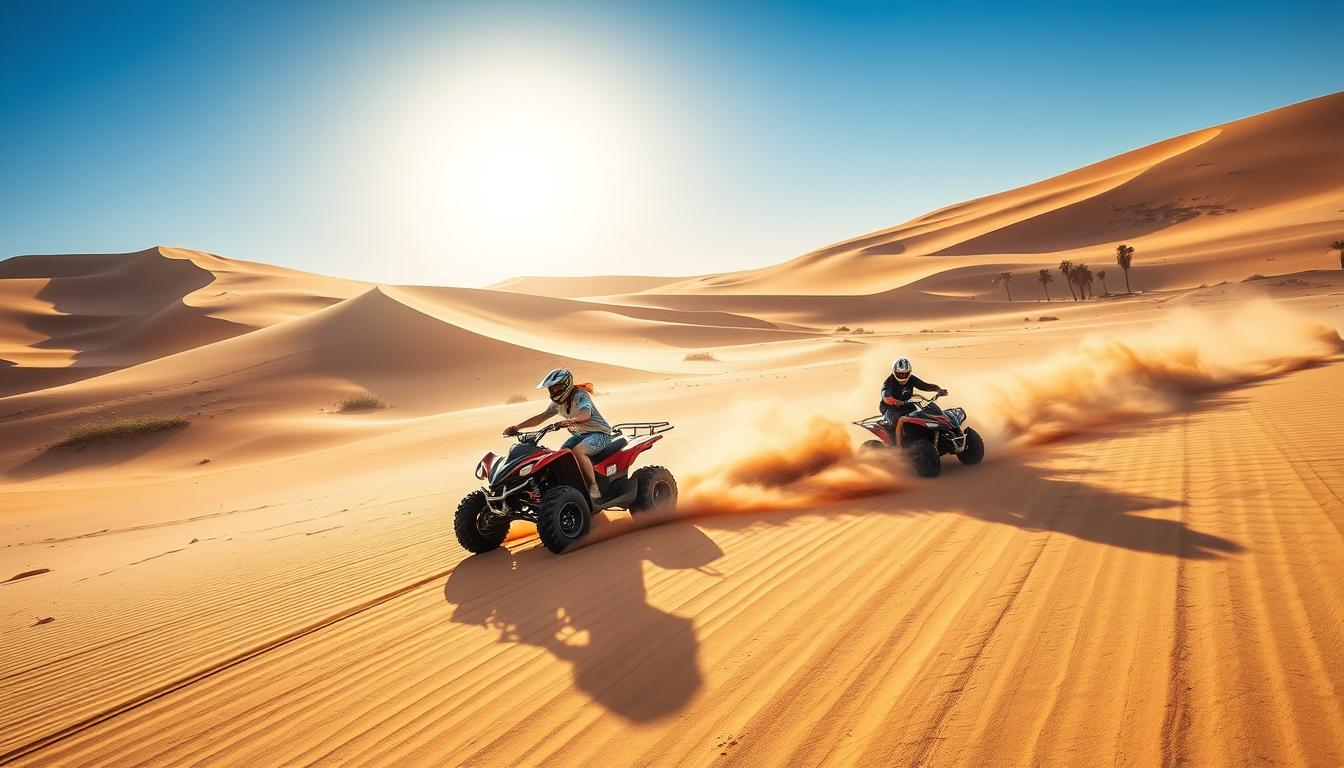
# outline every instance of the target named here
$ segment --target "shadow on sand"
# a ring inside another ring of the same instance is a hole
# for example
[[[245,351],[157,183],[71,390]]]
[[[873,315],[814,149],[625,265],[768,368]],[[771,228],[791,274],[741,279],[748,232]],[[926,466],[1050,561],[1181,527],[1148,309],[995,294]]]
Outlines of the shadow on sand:
[[[1036,532],[1054,532],[1082,540],[1142,552],[1193,559],[1211,559],[1245,551],[1239,542],[1198,530],[1179,520],[1170,519],[1171,508],[1180,504],[1179,500],[1115,491],[1078,479],[1079,471],[1039,468],[1007,457],[974,467],[950,466],[938,480],[922,483],[913,489],[822,508],[747,514],[708,514],[692,518],[696,524],[708,529],[739,530],[789,524],[795,517],[827,515],[895,515],[926,516],[952,514]],[[1149,513],[1168,516],[1151,517]]]
[[[952,463],[939,480],[921,483],[912,490],[825,507],[768,513],[711,514],[635,530],[558,557],[538,546],[515,553],[502,549],[465,559],[449,576],[444,592],[455,622],[495,629],[501,643],[522,643],[542,648],[573,667],[574,685],[609,711],[635,722],[648,722],[676,713],[688,704],[703,682],[698,660],[699,644],[692,621],[647,604],[643,562],[665,569],[704,569],[724,554],[702,530],[739,530],[792,524],[800,517],[871,515],[929,516],[948,513],[1037,532],[1050,532],[1109,546],[1181,558],[1210,559],[1242,551],[1242,545],[1169,518],[1176,500],[1119,491],[1086,482],[1075,472],[1041,468],[1007,457],[974,468]],[[1165,517],[1146,516],[1159,510]]]
[[[702,684],[698,640],[691,620],[656,608],[647,602],[643,566],[646,561],[662,569],[704,569],[724,553],[698,528],[682,521],[640,531],[558,557],[537,546],[514,554],[504,549],[466,558],[449,576],[444,592],[446,601],[453,605],[452,621],[498,630],[500,643],[522,643],[545,649],[557,659],[572,664],[574,686],[610,711],[633,722],[649,722],[683,710]]]
[[[96,443],[82,447],[60,447],[50,446],[43,448],[32,458],[8,470],[4,476],[20,480],[31,480],[79,469],[109,468],[147,454],[165,444],[183,429],[178,428],[149,434],[120,438],[104,443]]]

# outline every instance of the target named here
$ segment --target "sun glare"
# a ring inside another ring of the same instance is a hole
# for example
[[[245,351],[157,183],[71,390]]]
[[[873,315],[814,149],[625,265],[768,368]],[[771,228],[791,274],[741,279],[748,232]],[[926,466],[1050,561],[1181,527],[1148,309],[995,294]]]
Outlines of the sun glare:
[[[564,261],[589,252],[603,237],[611,221],[620,219],[632,169],[641,162],[633,116],[622,110],[615,95],[594,79],[533,67],[501,67],[483,63],[473,67],[457,66],[447,82],[409,97],[410,105],[398,124],[389,162],[382,170],[388,188],[395,190],[394,218],[411,247],[436,260],[452,262],[455,280],[474,281],[505,274],[566,272]]]

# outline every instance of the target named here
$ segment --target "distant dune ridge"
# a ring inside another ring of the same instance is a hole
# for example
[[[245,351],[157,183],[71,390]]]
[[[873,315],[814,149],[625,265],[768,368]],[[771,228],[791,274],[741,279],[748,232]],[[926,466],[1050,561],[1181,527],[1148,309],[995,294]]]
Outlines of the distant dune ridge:
[[[1154,144],[1035,184],[953,206],[762,269],[699,277],[518,277],[486,289],[374,285],[162,246],[133,253],[21,256],[0,263],[0,545],[0,763],[27,765],[345,764],[356,765],[1235,765],[1253,756],[1281,765],[1344,765],[1344,506],[1344,273],[1328,244],[1344,238],[1344,94],[1336,94]],[[681,483],[681,511],[653,519],[603,512],[584,546],[555,558],[519,523],[501,550],[468,557],[453,538],[451,515],[484,451],[506,447],[501,431],[545,407],[534,382],[553,367],[572,367],[610,421],[667,420],[676,425],[639,463],[666,465]],[[870,435],[849,422],[876,413],[879,387],[895,356],[907,356],[986,437],[986,461],[971,467],[945,455],[942,478],[922,481],[897,453],[856,450]],[[1057,268],[1063,259],[1107,270],[1110,293],[1125,291],[1114,245],[1134,246],[1133,295],[1074,302]],[[1034,279],[1041,268],[1055,276],[1048,308]],[[1011,273],[1012,302],[994,275]]]
[[[1279,272],[1329,266],[1320,257],[1344,215],[1344,144],[1339,133],[1344,122],[1344,93],[1337,93],[1170,139],[1027,186],[940,209],[906,223],[826,247],[772,267],[693,279],[652,289],[655,293],[873,293],[913,284],[932,291],[991,293],[986,281],[994,269],[1048,266],[1065,258],[1112,266],[1114,245],[1123,241],[1138,247],[1142,289],[1170,288],[1245,277],[1268,256],[1277,256]]]

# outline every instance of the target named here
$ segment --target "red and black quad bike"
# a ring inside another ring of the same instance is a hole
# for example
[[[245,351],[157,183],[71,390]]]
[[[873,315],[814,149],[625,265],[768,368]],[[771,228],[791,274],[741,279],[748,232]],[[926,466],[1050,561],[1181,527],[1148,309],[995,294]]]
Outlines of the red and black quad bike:
[[[928,398],[916,393],[911,400],[917,403],[917,408],[912,413],[900,417],[897,421],[894,435],[881,415],[853,423],[873,433],[878,439],[864,442],[861,447],[865,449],[897,448],[904,452],[919,475],[923,477],[937,477],[941,471],[941,455],[954,453],[963,464],[972,465],[983,461],[985,447],[982,437],[975,429],[965,426],[967,416],[963,408],[942,408],[935,403],[939,396]]]
[[[546,434],[561,428],[558,422],[532,432],[518,432],[515,443],[503,457],[488,451],[476,467],[476,476],[488,485],[465,496],[456,510],[454,525],[459,544],[472,553],[488,552],[502,545],[513,520],[525,520],[535,524],[544,547],[558,554],[587,535],[593,513],[612,508],[624,508],[635,514],[674,509],[679,489],[671,472],[660,466],[645,466],[629,475],[632,461],[674,427],[667,422],[638,422],[613,425],[613,440],[605,449],[590,457],[601,497],[596,504],[590,497],[575,455],[568,449],[551,450],[539,443]]]

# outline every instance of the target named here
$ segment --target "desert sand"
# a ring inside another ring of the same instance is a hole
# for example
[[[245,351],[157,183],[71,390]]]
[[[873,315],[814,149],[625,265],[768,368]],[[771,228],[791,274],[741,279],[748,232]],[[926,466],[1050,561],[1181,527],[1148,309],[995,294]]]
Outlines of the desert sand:
[[[1326,245],[1344,235],[1344,95],[1338,94],[1161,142],[1043,182],[949,208],[758,271],[698,277],[519,278],[485,289],[371,285],[165,246],[127,254],[21,256],[0,265],[0,763],[23,765],[1242,765],[1344,765],[1344,272]],[[542,409],[535,381],[561,364],[596,386],[598,404],[611,420],[669,419],[677,426],[645,459],[673,469],[682,488],[679,513],[652,521],[604,512],[584,547],[555,557],[521,526],[501,550],[469,557],[454,540],[450,517],[482,452],[503,447],[500,429]],[[887,365],[905,355],[987,436],[988,459],[923,481],[890,456],[857,453]],[[100,418],[185,417],[186,426],[74,448],[54,446],[69,429]],[[1064,258],[1106,269],[1109,294],[1074,302],[1056,268]],[[336,403],[365,390],[388,407],[343,414]],[[1137,248],[1128,295],[1113,250],[1122,241]],[[1048,304],[1032,277],[1044,266],[1055,274]],[[1012,303],[991,276],[1014,272]]]

